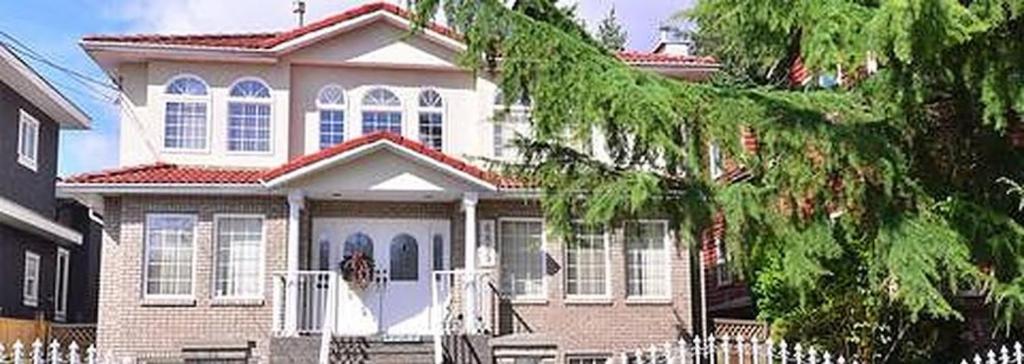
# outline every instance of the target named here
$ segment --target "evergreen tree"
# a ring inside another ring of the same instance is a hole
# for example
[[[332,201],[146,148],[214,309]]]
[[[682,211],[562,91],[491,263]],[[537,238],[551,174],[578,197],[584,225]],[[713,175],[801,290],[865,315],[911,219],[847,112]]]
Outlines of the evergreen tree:
[[[1020,181],[1024,163],[1001,135],[1024,106],[1021,77],[1021,0],[972,1],[934,0],[759,2],[736,0],[701,0],[692,15],[701,29],[701,45],[740,69],[734,75],[746,75],[745,82],[684,83],[630,68],[603,49],[549,0],[520,0],[510,9],[497,0],[424,0],[415,3],[416,14],[432,14],[442,5],[450,24],[464,35],[468,46],[461,63],[496,77],[510,103],[516,95],[529,95],[533,101],[531,134],[518,141],[523,161],[499,167],[541,188],[543,210],[555,233],[567,235],[575,218],[599,225],[659,213],[671,216],[684,241],[699,242],[714,213],[726,215],[726,242],[737,272],[754,284],[756,304],[779,335],[806,340],[859,356],[862,362],[927,362],[956,360],[951,347],[936,339],[963,317],[956,295],[961,289],[983,285],[999,308],[1000,322],[1010,327],[1019,322],[1024,301],[1024,229],[1017,223],[1015,205],[994,178],[998,173]],[[797,57],[812,71],[857,70],[874,54],[883,65],[881,73],[845,83],[845,89],[790,91],[777,82]],[[735,184],[707,179],[707,145],[714,141],[750,178]],[[588,152],[598,136],[609,147],[610,161]],[[756,148],[745,146],[739,135],[756,134]]]
[[[627,39],[627,33],[623,30],[621,25],[616,16],[616,11],[614,5],[605,17],[601,21],[598,26],[596,37],[603,46],[610,51],[620,51],[624,50]]]

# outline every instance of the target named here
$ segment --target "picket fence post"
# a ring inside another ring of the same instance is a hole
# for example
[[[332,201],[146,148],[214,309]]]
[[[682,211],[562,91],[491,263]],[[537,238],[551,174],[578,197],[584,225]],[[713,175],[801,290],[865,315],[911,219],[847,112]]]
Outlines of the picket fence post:
[[[24,364],[24,347],[23,343],[18,339],[13,346],[13,364]]]
[[[772,364],[773,362],[773,342],[771,338],[766,339],[766,364]]]
[[[760,340],[756,337],[751,338],[752,360],[752,364],[760,364]]]
[[[720,347],[721,349],[724,364],[730,364],[730,346],[729,341],[730,337],[727,335],[723,335],[721,338],[722,343]]]
[[[696,337],[694,340],[694,346],[693,350],[694,356],[694,360],[695,364],[701,364],[702,360],[701,359],[701,351],[702,353],[701,341],[700,337]]]
[[[687,364],[688,361],[687,358],[689,354],[688,352],[687,343],[684,338],[680,338],[678,343],[678,347],[679,355],[680,359],[679,364]]]
[[[68,364],[80,364],[79,347],[76,341],[72,341],[68,349],[69,350],[68,355]]]
[[[86,351],[86,358],[87,364],[97,364],[97,350],[94,344],[93,343]]]
[[[32,345],[32,364],[45,364],[43,353],[43,346],[42,342],[37,338]]]

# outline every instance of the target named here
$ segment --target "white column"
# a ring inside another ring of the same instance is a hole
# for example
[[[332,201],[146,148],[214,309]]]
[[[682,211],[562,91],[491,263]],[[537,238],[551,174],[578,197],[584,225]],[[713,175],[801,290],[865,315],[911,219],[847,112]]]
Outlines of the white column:
[[[299,190],[294,190],[288,193],[288,206],[289,210],[287,228],[287,266],[288,276],[286,286],[287,288],[285,316],[285,330],[287,334],[292,335],[297,334],[298,318],[298,290],[299,252],[300,240],[301,212],[304,206],[305,198],[303,191]]]
[[[468,333],[477,333],[477,312],[476,307],[477,295],[476,253],[477,237],[477,224],[476,209],[478,201],[478,194],[469,192],[464,194],[462,203],[462,207],[465,215],[464,242],[464,258],[466,274],[464,280],[464,288],[463,302],[464,308],[463,313],[465,328]]]

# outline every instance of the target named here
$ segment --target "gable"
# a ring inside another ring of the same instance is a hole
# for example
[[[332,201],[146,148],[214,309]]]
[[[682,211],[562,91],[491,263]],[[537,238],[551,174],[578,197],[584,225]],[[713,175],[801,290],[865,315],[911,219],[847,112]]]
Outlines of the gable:
[[[423,33],[410,34],[406,26],[388,18],[379,18],[379,20],[348,30],[327,36],[305,46],[291,51],[285,58],[293,63],[320,65],[385,65],[439,68],[458,68],[456,64],[457,50],[429,39],[427,34]]]

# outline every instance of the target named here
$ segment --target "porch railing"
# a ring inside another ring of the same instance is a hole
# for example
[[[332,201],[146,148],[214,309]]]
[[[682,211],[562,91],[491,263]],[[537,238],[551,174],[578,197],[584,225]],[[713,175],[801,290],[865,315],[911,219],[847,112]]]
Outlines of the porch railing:
[[[311,335],[320,334],[328,321],[329,311],[336,305],[328,305],[333,299],[337,283],[337,273],[330,271],[299,271],[297,272],[277,272],[273,274],[273,298],[274,331],[277,336],[302,335]],[[290,296],[295,300],[294,306],[289,307]]]
[[[491,296],[488,287],[493,285],[493,276],[490,270],[463,270],[434,271],[432,276],[431,325],[433,336],[435,363],[442,363],[444,355],[443,340],[446,336],[483,333],[492,332],[494,323],[489,319],[495,316],[492,311],[495,307],[490,301]],[[474,294],[473,306],[469,317],[465,317],[463,306],[467,294]],[[476,332],[470,332],[467,320],[475,320]]]

